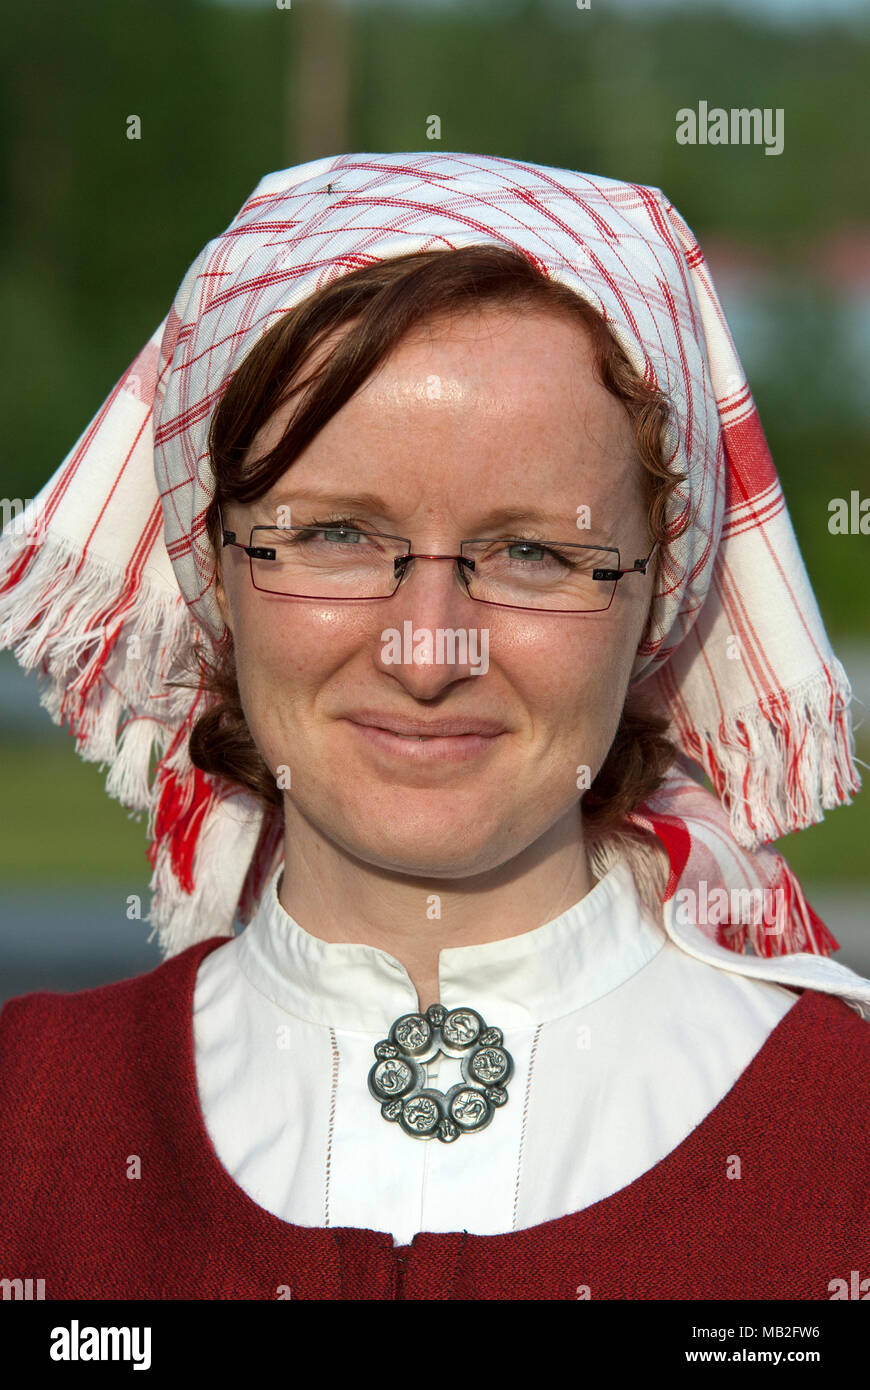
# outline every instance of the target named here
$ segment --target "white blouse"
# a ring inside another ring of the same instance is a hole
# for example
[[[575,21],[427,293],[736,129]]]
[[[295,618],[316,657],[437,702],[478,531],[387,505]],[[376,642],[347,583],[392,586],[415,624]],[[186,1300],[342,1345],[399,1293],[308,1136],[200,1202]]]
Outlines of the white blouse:
[[[781,984],[748,973],[770,965],[727,954],[737,970],[699,958],[676,942],[639,899],[631,869],[619,860],[580,901],[548,923],[505,940],[442,950],[439,957],[440,1002],[447,1008],[470,1007],[501,1032],[514,1065],[506,1100],[486,1126],[447,1143],[414,1137],[384,1118],[367,1084],[376,1046],[400,1015],[417,1012],[417,993],[404,966],[386,951],[363,944],[329,943],[311,935],[284,910],[277,897],[282,866],[278,866],[248,927],[200,963],[194,995],[195,1069],[204,1122],[221,1164],[254,1202],[285,1221],[304,1226],[361,1228],[391,1232],[396,1245],[409,1244],[418,1231],[493,1234],[528,1227],[583,1209],[634,1181],[685,1139],[726,1094],[799,996]],[[459,1060],[440,1055],[427,1071],[427,1085],[445,1091],[461,1080]]]

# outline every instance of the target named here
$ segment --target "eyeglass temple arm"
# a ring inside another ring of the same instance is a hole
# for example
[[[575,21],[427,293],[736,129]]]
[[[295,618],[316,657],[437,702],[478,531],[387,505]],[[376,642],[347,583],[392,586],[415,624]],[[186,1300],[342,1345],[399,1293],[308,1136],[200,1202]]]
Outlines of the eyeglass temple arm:
[[[221,547],[236,546],[242,549],[245,553],[253,558],[274,558],[274,551],[266,555],[263,547],[252,547],[237,541],[236,532],[225,528],[223,524],[221,511],[218,506],[219,519],[221,534]]]
[[[646,575],[647,567],[658,545],[658,540],[653,545],[647,557],[643,559],[636,559],[632,567],[613,572],[619,577],[636,571]]]
[[[595,568],[592,575],[593,580],[606,581],[615,581],[630,573],[639,572],[646,575],[647,567],[658,543],[656,542],[645,559],[636,559],[631,567],[623,569]]]

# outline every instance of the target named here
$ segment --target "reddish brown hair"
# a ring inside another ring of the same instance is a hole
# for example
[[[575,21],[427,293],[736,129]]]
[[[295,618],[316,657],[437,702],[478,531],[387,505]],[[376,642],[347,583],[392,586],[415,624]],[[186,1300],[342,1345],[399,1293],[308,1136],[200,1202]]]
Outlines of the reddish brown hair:
[[[281,318],[264,334],[230,379],[211,419],[208,442],[217,491],[206,513],[207,532],[217,555],[221,554],[218,505],[232,500],[247,503],[264,496],[335,413],[345,404],[413,327],[454,314],[492,305],[568,315],[587,332],[594,352],[595,371],[603,386],[624,403],[632,425],[638,462],[643,466],[650,535],[661,544],[654,557],[656,579],[662,546],[689,525],[687,517],[676,532],[666,527],[670,494],[686,474],[670,472],[665,454],[670,408],[665,395],[641,379],[598,311],[561,282],[551,279],[522,253],[494,243],[420,252],[367,264],[334,278]],[[202,687],[208,707],[192,728],[189,753],[196,768],[247,789],[272,808],[281,808],[283,795],[253,740],[244,717],[237,683],[231,635],[228,631],[213,661],[199,654],[196,684]],[[583,800],[584,823],[593,834],[619,826],[625,815],[659,786],[677,751],[665,736],[665,719],[634,714],[626,708],[605,762]],[[245,462],[253,440],[278,409],[295,397],[301,397],[282,438],[270,452],[253,462]],[[346,331],[307,375],[300,375],[305,364],[338,328]]]

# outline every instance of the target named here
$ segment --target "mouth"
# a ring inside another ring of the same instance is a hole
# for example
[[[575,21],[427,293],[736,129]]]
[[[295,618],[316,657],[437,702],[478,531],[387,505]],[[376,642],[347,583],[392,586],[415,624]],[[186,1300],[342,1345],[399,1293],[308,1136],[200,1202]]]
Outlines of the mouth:
[[[435,734],[404,732],[374,724],[362,723],[349,719],[345,723],[373,750],[406,760],[460,762],[492,752],[505,731],[481,733],[473,730]]]

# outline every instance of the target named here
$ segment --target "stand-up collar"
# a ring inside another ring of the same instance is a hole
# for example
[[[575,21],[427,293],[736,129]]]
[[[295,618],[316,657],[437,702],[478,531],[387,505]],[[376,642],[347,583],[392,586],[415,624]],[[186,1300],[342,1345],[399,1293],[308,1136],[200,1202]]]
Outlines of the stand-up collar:
[[[544,925],[502,940],[445,949],[439,955],[440,1002],[450,1009],[467,1005],[503,1027],[533,1026],[563,1016],[613,991],[652,960],[667,940],[665,932],[639,900],[631,870],[620,860],[581,900]],[[238,941],[239,965],[253,985],[291,1015],[343,1031],[386,1032],[397,1016],[418,1010],[417,992],[405,968],[390,952],[365,944],[327,942],[310,934],[286,912],[277,897],[283,864],[272,875],[255,914]]]

